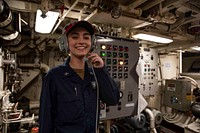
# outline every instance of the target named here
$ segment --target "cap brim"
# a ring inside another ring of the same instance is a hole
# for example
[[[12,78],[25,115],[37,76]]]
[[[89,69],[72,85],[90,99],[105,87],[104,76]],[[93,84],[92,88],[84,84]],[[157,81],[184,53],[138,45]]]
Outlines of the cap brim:
[[[79,21],[75,23],[71,25],[70,25],[67,27],[66,27],[65,31],[66,29],[66,34],[67,34],[74,29],[78,27],[82,27],[86,29],[92,36],[94,33],[95,32],[93,27],[89,22],[85,21]]]

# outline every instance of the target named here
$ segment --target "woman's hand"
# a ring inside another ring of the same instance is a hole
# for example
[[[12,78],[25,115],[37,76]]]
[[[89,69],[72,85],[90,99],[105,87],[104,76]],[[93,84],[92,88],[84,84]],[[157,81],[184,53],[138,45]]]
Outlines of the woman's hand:
[[[102,68],[104,65],[104,63],[101,57],[96,53],[89,53],[87,57],[93,66],[93,67],[98,68]]]

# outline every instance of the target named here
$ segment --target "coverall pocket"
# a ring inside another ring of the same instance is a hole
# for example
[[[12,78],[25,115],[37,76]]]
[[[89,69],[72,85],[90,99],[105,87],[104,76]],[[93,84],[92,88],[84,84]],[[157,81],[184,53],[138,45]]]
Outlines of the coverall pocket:
[[[58,107],[57,110],[58,108],[57,112],[58,110],[57,118],[59,119],[59,123],[63,124],[66,123],[72,123],[74,122],[82,116],[83,110],[83,105],[81,101],[80,97],[72,95],[67,95],[69,96],[65,96],[59,97],[58,103]]]

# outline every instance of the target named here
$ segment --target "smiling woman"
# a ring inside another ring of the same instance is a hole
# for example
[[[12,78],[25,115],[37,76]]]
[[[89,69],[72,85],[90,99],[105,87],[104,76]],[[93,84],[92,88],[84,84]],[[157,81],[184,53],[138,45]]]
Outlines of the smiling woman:
[[[40,133],[53,133],[50,131],[56,131],[56,133],[94,133],[96,132],[99,119],[99,104],[100,100],[105,103],[109,106],[118,104],[119,98],[119,89],[116,83],[110,76],[101,57],[96,53],[91,52],[92,46],[92,37],[94,34],[94,30],[91,24],[85,21],[78,21],[67,26],[62,34],[66,37],[65,42],[70,55],[64,64],[51,69],[46,76],[43,84],[40,102],[40,115],[39,119],[40,125]],[[88,58],[87,62],[90,62],[91,66],[88,65],[85,58]]]

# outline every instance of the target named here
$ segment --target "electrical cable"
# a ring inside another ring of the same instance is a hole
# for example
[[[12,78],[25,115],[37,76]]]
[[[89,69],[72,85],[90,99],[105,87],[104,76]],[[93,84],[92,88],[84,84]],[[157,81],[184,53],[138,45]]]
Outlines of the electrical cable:
[[[97,100],[96,98],[97,101],[96,111],[96,115],[95,128],[97,133],[98,127],[98,123],[99,117],[98,119],[99,115],[99,87],[96,75],[92,64],[88,62],[88,64],[91,64],[91,68],[94,75],[94,77],[96,84],[96,89],[97,93],[96,91],[97,96]]]

